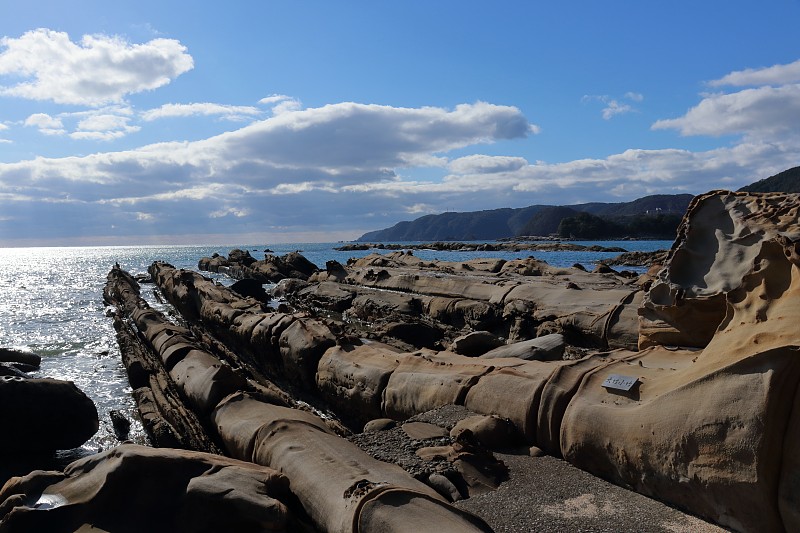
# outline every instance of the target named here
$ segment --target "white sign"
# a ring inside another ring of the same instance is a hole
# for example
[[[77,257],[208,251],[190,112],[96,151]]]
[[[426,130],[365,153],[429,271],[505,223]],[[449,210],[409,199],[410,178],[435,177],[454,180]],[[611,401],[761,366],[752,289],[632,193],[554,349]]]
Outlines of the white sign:
[[[624,391],[629,391],[639,381],[637,377],[633,377],[616,374],[610,374],[602,384],[603,387],[608,388],[616,389]]]

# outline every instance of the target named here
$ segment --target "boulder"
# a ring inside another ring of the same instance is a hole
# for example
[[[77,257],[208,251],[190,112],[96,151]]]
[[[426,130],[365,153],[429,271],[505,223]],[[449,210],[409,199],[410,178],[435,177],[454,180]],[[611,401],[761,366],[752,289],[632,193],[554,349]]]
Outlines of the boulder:
[[[450,436],[457,440],[468,433],[473,438],[488,449],[495,450],[508,448],[518,444],[521,440],[521,435],[515,426],[508,420],[494,415],[490,416],[479,415],[466,418],[458,422],[450,432]]]
[[[19,377],[1,376],[0,383],[0,449],[3,453],[17,453],[21,454],[48,453],[58,450],[79,447],[96,433],[99,427],[98,413],[94,404],[86,395],[71,382],[46,378],[38,379],[24,379]]]
[[[449,348],[451,352],[470,357],[480,356],[493,349],[503,346],[504,342],[493,334],[487,331],[474,331],[454,339]]]

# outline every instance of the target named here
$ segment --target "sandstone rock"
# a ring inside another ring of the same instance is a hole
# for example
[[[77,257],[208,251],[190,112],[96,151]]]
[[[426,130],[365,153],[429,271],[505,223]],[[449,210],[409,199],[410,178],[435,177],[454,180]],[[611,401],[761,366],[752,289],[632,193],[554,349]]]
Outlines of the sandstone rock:
[[[453,502],[458,501],[463,499],[463,497],[456,487],[445,475],[434,473],[428,477],[427,483],[441,495],[445,497],[448,501]]]
[[[486,331],[474,331],[454,339],[450,346],[449,350],[458,354],[470,357],[480,356],[493,349],[504,345],[503,341],[491,333]]]
[[[521,435],[513,424],[507,420],[496,416],[473,416],[460,421],[456,425],[450,432],[450,436],[457,440],[463,435],[468,432],[474,439],[487,448],[493,450],[508,448],[518,443],[521,439]]]
[[[416,480],[398,466],[376,460],[351,443],[329,432],[322,421],[308,420],[309,415],[296,410],[267,405],[255,406],[253,398],[237,395],[222,403],[213,414],[213,421],[231,454],[278,470],[288,477],[293,491],[316,526],[324,531],[352,531],[355,523],[363,531],[402,531],[422,513],[427,528],[439,531],[489,531],[488,527],[480,520],[449,506],[436,491]]]
[[[397,422],[395,420],[387,418],[380,418],[369,421],[364,427],[362,431],[367,432],[385,431],[393,428],[397,426]]]
[[[448,432],[444,429],[436,425],[423,422],[406,422],[401,426],[404,432],[413,440],[425,440],[447,436]]]
[[[266,467],[210,454],[182,450],[160,449],[127,444],[70,464],[63,473],[36,471],[22,478],[12,478],[0,492],[0,527],[5,531],[77,531],[85,524],[91,524],[96,530],[113,531],[147,531],[160,532],[183,531],[211,532],[216,531],[293,531],[298,527],[283,501],[292,501],[286,476]]]
[[[715,191],[695,197],[678,229],[678,236],[671,250],[666,264],[651,287],[640,311],[640,346],[669,345],[705,347],[726,315],[725,294],[738,287],[760,252],[762,243],[782,235],[794,240],[800,239],[800,197],[796,194],[774,193],[737,193],[725,191]]]
[[[797,242],[781,235],[769,240],[757,235],[739,242],[758,241],[757,253],[745,252],[751,269],[739,277],[738,286],[725,292],[726,312],[713,337],[702,352],[651,347],[586,376],[567,407],[561,427],[561,446],[565,459],[584,469],[741,531],[797,529],[795,506],[800,493],[795,482],[800,476],[793,451],[797,443],[797,412],[792,410],[800,379],[796,325],[800,319],[800,257]],[[610,373],[636,377],[641,385],[627,393],[600,386]],[[708,277],[708,281],[717,280],[719,291],[734,280],[730,272]],[[731,200],[724,193],[711,203]],[[718,254],[715,261],[733,261]],[[737,243],[719,246],[730,251]],[[773,207],[787,217],[793,213]],[[729,268],[740,270],[739,262]],[[776,503],[775,487],[780,487]]]
[[[555,360],[560,359],[563,355],[566,343],[563,335],[556,333],[525,341],[519,342],[502,346],[487,352],[480,356],[481,358],[488,359],[514,357],[525,360]]]
[[[327,350],[319,363],[316,375],[317,388],[322,396],[337,410],[356,420],[368,420],[381,417],[383,413],[381,405],[384,391],[392,373],[400,363],[401,356],[392,348],[382,343],[369,343],[358,346],[336,346]]]

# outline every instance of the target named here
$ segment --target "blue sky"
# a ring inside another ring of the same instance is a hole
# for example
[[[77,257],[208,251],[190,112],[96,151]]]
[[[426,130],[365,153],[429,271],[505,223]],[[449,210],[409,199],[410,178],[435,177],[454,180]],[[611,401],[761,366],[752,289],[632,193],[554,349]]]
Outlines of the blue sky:
[[[799,0],[683,2],[582,1],[562,2],[272,2],[29,2],[0,5],[0,246],[339,241],[430,213],[594,201],[624,201],[655,193],[699,193],[718,188],[733,189],[800,164],[800,53],[795,26],[800,17]]]

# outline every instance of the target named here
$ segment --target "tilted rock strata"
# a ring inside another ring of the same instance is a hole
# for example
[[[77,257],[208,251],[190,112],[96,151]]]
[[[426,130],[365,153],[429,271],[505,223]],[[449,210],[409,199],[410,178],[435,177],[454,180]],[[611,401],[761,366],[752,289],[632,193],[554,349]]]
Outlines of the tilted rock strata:
[[[252,387],[241,375],[220,361],[195,340],[184,336],[185,349],[177,351],[158,332],[159,324],[168,331],[172,327],[164,317],[147,308],[134,289],[113,291],[121,296],[120,309],[134,309],[130,317],[150,341],[150,347],[170,369],[168,373],[194,411],[206,421],[227,452],[235,457],[281,470],[289,479],[292,491],[317,527],[326,532],[401,530],[407,522],[422,519],[428,527],[443,531],[489,531],[482,521],[448,505],[436,491],[416,480],[399,467],[375,460],[353,444],[335,434],[323,419],[309,412],[271,404],[258,395],[244,392]],[[205,280],[163,265],[154,265],[152,277],[169,284],[182,305],[198,304],[194,315],[209,320],[213,318],[233,326],[237,318],[260,311],[260,307],[220,288],[220,293],[231,300],[227,304],[197,299],[198,294],[216,294],[212,287],[204,287]],[[322,331],[317,323],[306,324],[298,318],[285,328],[292,342],[286,351],[280,344],[277,351],[286,355],[286,366],[304,367],[304,357],[315,351],[320,339],[313,331]],[[116,276],[116,281],[123,286],[130,281],[124,276]],[[187,281],[194,290],[188,290]]]
[[[310,391],[357,418],[404,417],[445,404],[460,404],[475,412],[507,418],[528,442],[596,474],[740,531],[800,529],[797,510],[800,463],[793,457],[800,435],[796,406],[800,404],[797,322],[800,317],[800,250],[797,219],[799,200],[792,195],[741,195],[722,192],[699,197],[690,210],[666,266],[647,295],[614,274],[592,274],[523,261],[511,269],[486,262],[458,266],[424,262],[406,253],[370,256],[316,274],[290,294],[316,300],[307,313],[281,313],[260,309],[211,287],[214,283],[157,263],[153,275],[169,298],[236,348],[286,376],[299,375]],[[313,317],[314,307],[329,308],[325,302],[334,302],[345,319],[350,312],[377,320],[386,311],[396,319],[418,313],[431,324],[489,331],[518,331],[520,340],[546,332],[603,346],[630,348],[590,353],[580,360],[527,361],[517,358],[467,357],[438,349],[401,349],[382,342],[360,342],[348,333],[345,320]],[[636,381],[630,391],[616,390],[605,383],[613,373]],[[650,347],[637,353],[634,323],[641,319],[639,344]],[[283,340],[283,335],[297,320],[296,338]]]

